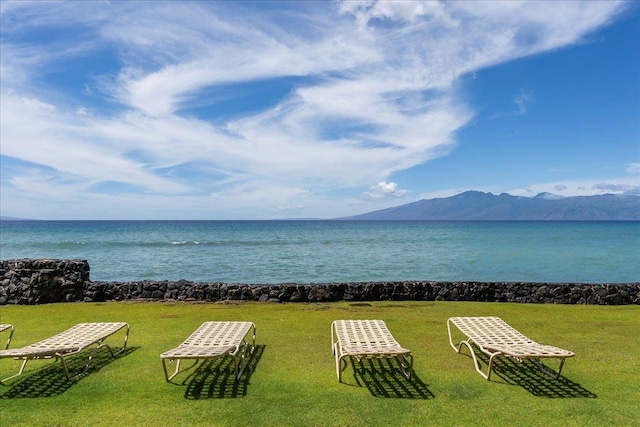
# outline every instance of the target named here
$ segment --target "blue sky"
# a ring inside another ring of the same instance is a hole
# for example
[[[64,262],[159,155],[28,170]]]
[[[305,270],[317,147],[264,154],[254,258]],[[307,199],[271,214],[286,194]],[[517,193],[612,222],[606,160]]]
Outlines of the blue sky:
[[[640,194],[640,8],[635,1],[535,1],[380,2],[165,2],[0,2],[0,127],[0,215],[41,219],[263,219],[348,216],[433,197],[446,197],[468,190],[531,196],[545,191],[560,195]]]

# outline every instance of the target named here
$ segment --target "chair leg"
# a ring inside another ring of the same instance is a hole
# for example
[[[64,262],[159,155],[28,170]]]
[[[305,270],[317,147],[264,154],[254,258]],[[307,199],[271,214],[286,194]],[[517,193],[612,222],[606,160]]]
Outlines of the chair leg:
[[[171,378],[172,378],[175,376],[175,372],[171,377],[168,375],[168,372],[166,364],[166,359],[164,358],[160,359],[162,360],[163,369],[166,381],[169,382],[170,382]]]
[[[403,374],[407,380],[411,381],[413,372],[413,357],[410,353],[408,356],[408,361],[407,363],[407,358],[404,356],[400,356],[398,357],[398,361],[399,363]],[[408,364],[408,368],[407,370],[407,366]]]
[[[561,374],[565,360],[565,358],[560,358],[560,362],[559,367],[557,372],[549,369],[545,366],[540,358],[537,358],[536,360],[541,371],[554,379],[558,379],[561,375]]]
[[[169,375],[168,373],[167,366],[167,359],[163,358],[162,360],[163,368],[165,376],[166,381],[169,382],[181,372],[180,368],[181,364],[181,359],[177,359],[175,360],[176,364],[175,370],[174,370],[173,374]],[[170,358],[169,363],[174,362]],[[196,364],[198,362],[197,358],[196,360]]]
[[[347,363],[345,359],[346,355],[342,355],[338,356],[336,353],[336,368],[338,381],[341,382],[341,375],[343,370],[347,368]],[[344,360],[345,364],[343,369],[342,364]]]
[[[26,358],[25,358],[18,373],[14,375],[7,377],[1,380],[0,379],[0,384],[5,385],[6,385],[6,381],[15,378],[19,376],[23,373],[26,366],[26,365],[30,359]]]
[[[116,351],[114,352],[109,346],[109,350],[112,356],[113,357],[117,356],[125,351],[127,347],[128,340],[130,329],[130,327],[127,323],[126,328],[126,330],[124,338],[123,346],[121,347]],[[102,343],[99,344],[102,345]]]
[[[490,380],[491,373],[493,362],[493,358],[499,354],[497,353],[491,354],[490,357],[488,367],[488,373],[486,374],[481,370],[479,361],[471,344],[467,341],[463,341],[459,344],[456,351],[460,354],[462,345],[464,345],[469,348],[471,356],[473,360],[476,371],[485,379]]]
[[[246,365],[246,353],[248,345],[246,342],[241,343],[242,349],[239,353],[240,353],[240,361],[238,358],[238,353],[232,355],[234,359],[235,371],[235,380],[239,380],[243,373]]]
[[[6,343],[5,349],[8,349],[10,345],[12,338],[12,337],[14,333],[14,327],[12,326],[10,326],[10,331],[9,336]]]
[[[484,377],[488,380],[490,380],[491,374],[492,374],[494,358],[500,353],[495,353],[491,355],[489,360],[488,369],[487,375]]]

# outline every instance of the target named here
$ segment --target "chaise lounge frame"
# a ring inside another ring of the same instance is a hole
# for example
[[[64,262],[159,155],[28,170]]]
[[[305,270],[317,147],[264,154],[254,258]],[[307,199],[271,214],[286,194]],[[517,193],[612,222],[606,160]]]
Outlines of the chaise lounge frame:
[[[254,353],[256,340],[256,325],[252,322],[220,321],[214,322],[205,322],[184,341],[177,347],[161,354],[164,373],[166,381],[170,382],[177,374],[193,367],[202,359],[215,359],[219,357],[230,356],[234,359],[235,379],[239,379],[244,371],[246,364],[246,355],[248,347],[247,336],[252,331],[252,341],[250,355]],[[180,364],[182,359],[189,359],[194,360],[194,364],[180,371]],[[169,375],[167,367],[167,360],[170,364],[175,361],[176,365],[174,373]]]
[[[9,377],[2,379],[0,383],[4,384],[9,380],[21,375],[29,361],[40,359],[55,359],[60,360],[67,380],[73,380],[87,372],[94,356],[100,348],[106,347],[113,358],[126,350],[130,328],[128,324],[123,322],[98,322],[96,323],[80,323],[63,332],[35,343],[20,348],[0,350],[0,359],[9,358],[23,361],[18,373]],[[70,356],[77,354],[94,345],[96,346],[90,353],[83,369],[80,373],[70,376],[65,359]],[[123,346],[116,351],[104,342],[107,338],[126,327]]]
[[[477,372],[486,379],[490,380],[495,358],[499,356],[509,357],[521,362],[528,358],[535,359],[543,372],[556,379],[560,376],[566,358],[575,356],[573,352],[549,345],[540,344],[528,338],[505,322],[500,317],[453,317],[448,319],[447,324],[450,345],[459,354],[463,345],[469,348]],[[486,374],[481,370],[477,355],[472,344],[476,346],[479,350],[489,356],[488,369]],[[551,371],[541,362],[545,358],[555,358],[560,360],[558,371]],[[451,325],[453,325],[468,338],[455,345],[452,336]]]
[[[401,347],[388,329],[384,321],[380,320],[337,320],[332,323],[331,332],[332,348],[336,363],[336,370],[338,381],[341,382],[341,375],[347,364],[344,358],[349,357],[353,358],[360,362],[364,359],[395,359],[399,362],[403,375],[411,381],[413,370],[413,356],[410,350]]]
[[[4,330],[8,330],[10,331],[9,336],[6,343],[5,349],[8,349],[10,345],[13,336],[14,330],[14,326],[10,324],[0,324],[0,333],[6,331]]]

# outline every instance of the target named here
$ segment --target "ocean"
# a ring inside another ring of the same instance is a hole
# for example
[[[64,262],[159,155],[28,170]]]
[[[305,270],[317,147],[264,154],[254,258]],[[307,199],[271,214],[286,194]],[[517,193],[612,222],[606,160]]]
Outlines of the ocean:
[[[51,258],[89,260],[92,281],[177,280],[256,284],[279,283],[317,283],[375,281],[464,281],[602,283],[640,282],[640,222],[577,222],[407,221],[0,221],[0,259]]]

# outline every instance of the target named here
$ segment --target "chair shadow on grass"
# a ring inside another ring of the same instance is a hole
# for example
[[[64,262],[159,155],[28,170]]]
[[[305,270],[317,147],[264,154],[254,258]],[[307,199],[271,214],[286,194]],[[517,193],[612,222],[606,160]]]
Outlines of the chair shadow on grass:
[[[414,370],[411,381],[406,378],[397,362],[390,359],[364,359],[357,363],[351,358],[351,362],[356,382],[360,386],[364,385],[374,397],[389,398],[418,399],[433,399],[435,396],[425,383],[421,380]]]
[[[211,360],[211,359],[203,361],[182,383],[187,385],[184,398],[192,400],[232,398],[242,397],[246,396],[251,377],[264,353],[266,345],[256,345],[253,353],[247,356],[245,368],[240,378],[236,381],[234,362],[232,357],[223,357]]]
[[[32,398],[53,397],[64,393],[77,382],[90,375],[95,373],[111,363],[135,351],[139,347],[127,347],[124,351],[115,357],[111,356],[110,352],[105,348],[99,349],[93,357],[88,370],[75,379],[69,380],[65,376],[61,362],[55,359],[30,361],[27,366],[27,370],[30,364],[43,363],[48,363],[35,371],[27,371],[12,382],[4,386],[0,386],[0,399]],[[90,349],[64,359],[70,374],[74,374],[82,371],[87,361],[88,353],[94,350]],[[16,371],[22,362],[12,360],[16,365]],[[7,391],[3,393],[4,387],[8,387]]]
[[[503,382],[509,385],[516,385],[521,387],[533,395],[538,397],[557,398],[597,398],[597,395],[579,384],[562,375],[557,378],[553,378],[541,370],[537,361],[533,359],[525,359],[521,362],[509,357],[495,357],[493,364],[493,373],[490,381],[499,382]],[[485,371],[488,365],[489,359],[487,355],[478,350],[476,354]],[[502,381],[495,381],[496,376]],[[551,370],[551,366],[547,366],[547,369]],[[472,357],[465,354],[465,356]]]

